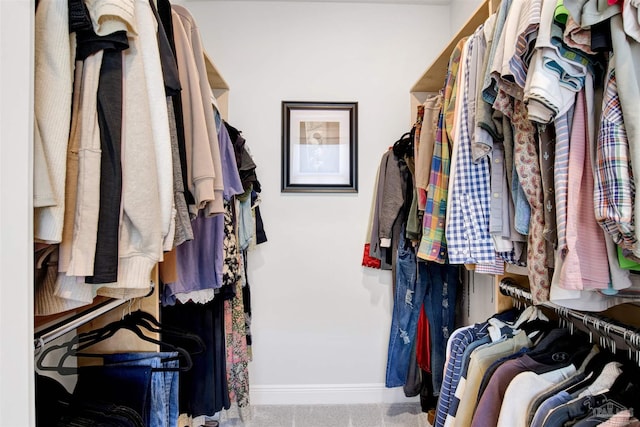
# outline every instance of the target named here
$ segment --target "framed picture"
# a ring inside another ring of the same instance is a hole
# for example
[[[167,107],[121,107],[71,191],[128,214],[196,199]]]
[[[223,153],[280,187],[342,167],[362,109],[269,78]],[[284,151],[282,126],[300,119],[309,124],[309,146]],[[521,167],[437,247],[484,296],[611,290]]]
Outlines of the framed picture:
[[[282,101],[282,169],[281,192],[324,192],[357,193],[357,102],[296,102]]]

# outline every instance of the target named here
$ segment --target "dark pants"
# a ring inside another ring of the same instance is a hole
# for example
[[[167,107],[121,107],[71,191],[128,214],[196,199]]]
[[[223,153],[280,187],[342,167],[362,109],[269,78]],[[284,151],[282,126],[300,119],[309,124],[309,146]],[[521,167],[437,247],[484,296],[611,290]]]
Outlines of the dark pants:
[[[204,341],[206,348],[204,352],[192,356],[193,366],[189,371],[180,373],[179,390],[179,399],[180,413],[186,413],[194,417],[205,415],[211,416],[222,410],[230,407],[229,395],[227,383],[224,317],[224,299],[218,295],[214,300],[206,304],[188,303],[162,307],[162,322],[190,333],[196,334]],[[186,344],[178,338],[166,336],[164,340],[180,347]]]

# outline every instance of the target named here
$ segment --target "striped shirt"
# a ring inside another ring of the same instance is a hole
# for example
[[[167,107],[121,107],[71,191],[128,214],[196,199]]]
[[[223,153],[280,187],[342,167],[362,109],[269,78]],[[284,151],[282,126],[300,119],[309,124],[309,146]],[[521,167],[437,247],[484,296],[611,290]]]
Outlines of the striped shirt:
[[[608,288],[609,282],[609,268],[606,245],[601,228],[597,225],[594,215],[594,183],[587,130],[587,110],[584,90],[578,93],[575,107],[575,112],[571,135],[569,162],[566,236],[567,250],[561,270],[560,286],[566,289],[580,290]]]
[[[567,114],[557,116],[555,120],[556,136],[554,167],[554,184],[556,212],[557,249],[562,257],[566,252],[566,223],[567,207],[568,185],[569,145],[569,124],[568,117],[573,113],[570,110]]]
[[[530,0],[525,2],[520,12],[520,19],[518,23],[515,53],[509,60],[509,67],[516,84],[524,89],[529,64],[534,51],[533,46],[535,42],[539,27],[541,14],[542,0]]]
[[[469,328],[458,329],[451,335],[448,346],[449,351],[447,356],[447,360],[443,374],[443,380],[441,388],[434,421],[434,427],[444,427],[446,421],[450,411],[461,376],[464,363],[463,357],[466,349],[471,343],[488,335],[488,327],[490,326],[488,322],[473,325]]]

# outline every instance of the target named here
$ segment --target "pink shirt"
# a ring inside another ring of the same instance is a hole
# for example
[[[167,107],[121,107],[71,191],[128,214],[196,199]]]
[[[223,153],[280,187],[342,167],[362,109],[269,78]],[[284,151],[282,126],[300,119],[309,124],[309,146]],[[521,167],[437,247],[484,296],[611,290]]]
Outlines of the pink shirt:
[[[570,142],[566,231],[567,251],[562,268],[560,286],[567,289],[582,290],[607,288],[610,280],[606,245],[602,228],[596,223],[593,197],[594,191],[594,184],[591,159],[587,132],[585,94],[582,90],[577,96]]]

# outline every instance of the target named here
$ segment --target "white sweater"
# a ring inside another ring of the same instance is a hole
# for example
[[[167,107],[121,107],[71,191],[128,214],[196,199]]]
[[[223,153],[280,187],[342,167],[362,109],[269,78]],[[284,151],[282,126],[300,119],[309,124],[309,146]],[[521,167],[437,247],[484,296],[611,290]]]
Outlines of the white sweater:
[[[41,0],[35,14],[35,78],[34,82],[35,114],[35,142],[38,154],[36,167],[41,168],[34,173],[34,236],[36,240],[52,243],[60,243],[62,236],[64,207],[67,147],[70,127],[73,69],[75,37],[69,35],[68,24],[68,10],[67,1]],[[46,172],[42,171],[43,157],[47,168]]]
[[[173,165],[168,115],[163,75],[162,71],[157,38],[157,22],[148,1],[137,0],[135,5],[137,26],[139,36],[140,50],[144,67],[146,86],[148,96],[151,122],[153,134],[157,166],[158,184],[163,237],[170,251],[173,245],[175,213],[173,179]]]
[[[159,260],[162,252],[162,241],[163,235],[155,143],[149,97],[145,75],[145,66],[141,50],[143,46],[141,39],[150,35],[155,36],[154,28],[148,27],[148,15],[152,13],[146,0],[126,0],[130,3],[135,2],[135,29],[139,37],[129,34],[129,48],[124,51],[122,161],[122,214],[120,230],[118,279],[116,283],[106,285],[98,289],[98,294],[118,298],[141,296],[149,291],[151,270]]]
[[[78,128],[79,132],[77,190],[76,196],[71,253],[71,258],[66,273],[71,276],[89,276],[93,275],[100,207],[101,144],[97,108],[97,95],[103,55],[103,51],[98,51],[84,60],[80,93],[80,123]]]

